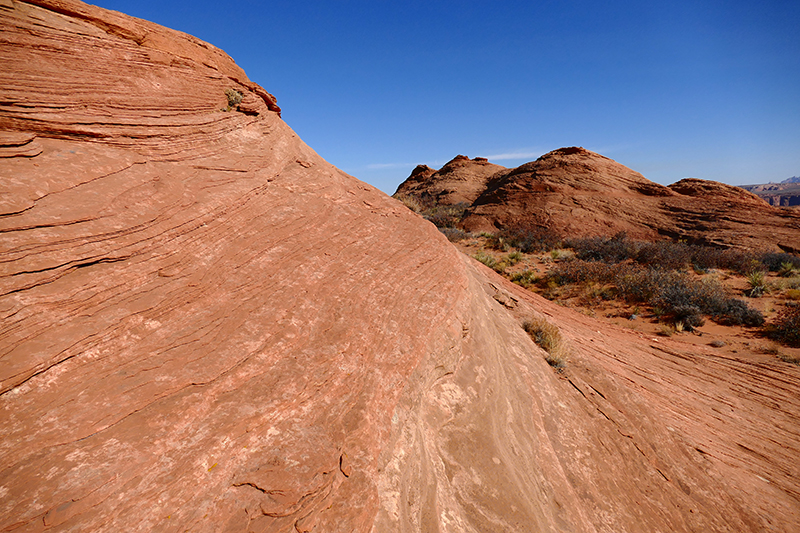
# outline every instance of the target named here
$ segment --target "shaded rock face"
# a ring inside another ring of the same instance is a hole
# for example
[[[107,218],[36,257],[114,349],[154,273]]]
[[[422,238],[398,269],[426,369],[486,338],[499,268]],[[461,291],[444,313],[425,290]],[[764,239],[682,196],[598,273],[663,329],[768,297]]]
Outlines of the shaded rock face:
[[[225,54],[189,36],[73,1],[1,2],[0,135],[0,317],[0,531],[386,532],[391,531],[791,531],[800,528],[797,461],[800,371],[791,365],[715,357],[605,326],[531,295],[456,252],[436,229],[387,196],[330,166],[301,141],[279,117],[273,98],[246,77]],[[573,347],[566,373],[555,374],[519,323],[534,313],[556,323]],[[227,111],[226,88],[240,91],[245,112]],[[170,88],[154,99],[152,86]]]
[[[789,210],[773,208],[757,196],[742,189],[711,181],[685,179],[668,187],[651,182],[640,174],[606,157],[578,147],[557,149],[515,169],[500,169],[488,177],[484,167],[463,160],[459,175],[460,182],[441,180],[436,172],[429,173],[427,179],[407,186],[408,180],[397,189],[416,195],[432,194],[446,203],[458,195],[457,183],[469,183],[460,198],[474,198],[463,222],[464,228],[470,231],[491,231],[517,224],[529,224],[546,227],[570,236],[611,235],[623,231],[633,238],[651,240],[665,237],[724,247],[764,248],[794,252],[800,251],[800,214]],[[440,195],[442,188],[449,194]]]

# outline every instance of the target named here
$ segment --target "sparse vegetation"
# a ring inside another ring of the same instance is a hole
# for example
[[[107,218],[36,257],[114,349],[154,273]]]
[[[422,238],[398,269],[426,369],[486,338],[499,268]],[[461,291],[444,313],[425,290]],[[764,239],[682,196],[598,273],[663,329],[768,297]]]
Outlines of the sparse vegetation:
[[[525,288],[529,288],[538,282],[539,278],[535,272],[527,269],[525,270],[511,275],[510,280],[515,283]]]
[[[792,357],[788,355],[781,353],[777,353],[777,357],[781,360],[788,363],[800,366],[800,358]]]
[[[775,339],[789,346],[800,347],[800,305],[791,301],[779,314],[777,318],[770,328],[770,335]]]
[[[759,298],[766,290],[766,282],[765,273],[760,270],[754,270],[747,274],[747,279],[750,289],[747,293],[750,298]]]
[[[470,237],[469,233],[457,228],[439,228],[442,233],[452,242],[458,242],[465,239]]]
[[[508,227],[493,235],[489,235],[487,245],[493,248],[498,249],[506,250],[510,248],[515,248],[522,253],[532,253],[548,251],[560,246],[562,241],[561,237],[550,230],[546,228],[527,223],[523,223]]]
[[[495,257],[487,253],[483,252],[479,252],[473,256],[475,259],[489,267],[496,270],[498,266],[498,262]]]
[[[724,324],[758,326],[763,324],[764,319],[760,312],[749,307],[743,301],[727,296],[719,282],[712,278],[697,280],[691,278],[687,273],[627,263],[615,264],[576,259],[555,265],[547,274],[547,279],[561,286],[568,283],[583,284],[594,282],[614,284],[616,295],[632,303],[643,303],[651,306],[657,316],[670,319],[674,322],[681,322],[685,330],[690,331],[704,324],[703,315],[707,315]]]
[[[441,230],[446,228],[459,229],[459,224],[464,217],[468,204],[464,203],[460,203],[452,205],[440,205],[432,198],[428,196],[417,196],[405,194],[398,194],[393,197],[402,202],[405,206],[421,215],[427,220],[431,222]]]
[[[779,269],[777,270],[777,274],[782,277],[789,277],[793,276],[798,273],[799,267],[795,265],[792,261],[781,262]]]
[[[630,304],[636,306],[633,315],[624,311],[613,316],[646,316],[663,324],[655,333],[667,336],[682,332],[695,332],[709,318],[721,325],[759,327],[766,325],[764,315],[736,296],[737,291],[755,299],[768,293],[791,304],[800,298],[800,257],[791,254],[722,248],[695,243],[666,241],[648,242],[632,240],[624,232],[608,237],[566,238],[544,227],[531,223],[514,224],[495,233],[469,234],[458,227],[467,213],[467,205],[437,206],[434,198],[397,195],[397,199],[432,222],[453,242],[469,241],[464,245],[476,259],[520,285],[568,307],[577,307],[591,315],[608,305]],[[800,346],[799,306],[788,305],[765,329],[769,336],[787,345]],[[532,255],[539,265],[546,264],[549,269],[542,275],[528,267]],[[770,317],[777,306],[770,300],[761,306]],[[742,277],[748,288],[744,290],[741,284]]]
[[[225,111],[229,111],[238,107],[239,104],[241,104],[243,97],[242,93],[232,88],[225,89],[225,94],[227,98],[228,105]]]
[[[512,266],[522,260],[523,256],[521,252],[517,251],[516,251],[509,253],[506,257],[506,262],[511,266]]]
[[[565,246],[573,249],[579,259],[612,263],[630,261],[644,265],[658,266],[671,270],[686,270],[691,269],[699,273],[705,273],[713,269],[727,269],[742,274],[758,271],[777,272],[791,264],[794,269],[800,270],[800,258],[787,253],[759,252],[737,249],[723,249],[705,245],[662,240],[654,242],[637,241],[631,240],[624,232],[610,237],[599,237],[568,239],[564,242]]]
[[[558,328],[544,319],[537,317],[533,317],[523,322],[522,327],[534,341],[538,345],[545,350],[546,354],[545,358],[549,365],[558,370],[562,370],[565,367],[568,354],[568,350],[565,342]]]
[[[409,195],[403,194],[398,194],[393,197],[402,203],[408,208],[413,211],[418,213],[423,209],[421,204],[417,197]]]

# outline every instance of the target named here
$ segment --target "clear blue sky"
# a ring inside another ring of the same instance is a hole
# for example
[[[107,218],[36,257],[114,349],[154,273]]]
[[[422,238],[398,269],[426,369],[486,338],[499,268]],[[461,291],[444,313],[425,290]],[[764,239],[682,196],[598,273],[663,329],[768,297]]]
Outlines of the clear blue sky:
[[[579,145],[606,155],[660,183],[669,184],[687,176],[739,184],[779,181],[800,174],[800,1],[551,1],[525,2],[380,0],[231,2],[168,0],[99,0],[94,3],[186,32],[226,50],[254,81],[276,96],[285,120],[316,152],[341,169],[391,194],[419,162],[437,167],[459,154],[484,157],[507,167],[517,166],[557,147]]]

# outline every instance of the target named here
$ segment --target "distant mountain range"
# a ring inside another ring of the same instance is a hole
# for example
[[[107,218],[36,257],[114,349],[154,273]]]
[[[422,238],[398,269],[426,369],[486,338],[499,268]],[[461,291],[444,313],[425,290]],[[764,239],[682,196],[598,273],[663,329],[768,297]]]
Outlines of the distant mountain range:
[[[800,206],[800,177],[794,176],[784,180],[779,183],[773,183],[749,185],[743,185],[742,188],[755,194],[774,206],[795,207]]]

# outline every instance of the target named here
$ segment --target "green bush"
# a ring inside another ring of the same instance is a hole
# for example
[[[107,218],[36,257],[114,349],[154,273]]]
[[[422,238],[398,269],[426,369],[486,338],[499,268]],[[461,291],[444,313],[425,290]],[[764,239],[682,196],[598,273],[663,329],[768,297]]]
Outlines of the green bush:
[[[782,277],[790,277],[796,274],[800,268],[790,261],[784,261],[786,262],[781,262],[780,266],[777,271],[778,275]]]
[[[506,262],[510,265],[513,265],[519,262],[523,257],[522,253],[518,251],[514,251],[514,252],[509,253],[506,258]]]
[[[513,274],[510,279],[513,282],[525,288],[528,288],[536,284],[539,278],[535,271],[528,270],[526,270]]]
[[[746,294],[752,298],[758,298],[766,291],[766,277],[765,272],[758,270],[754,270],[747,274],[747,279],[750,289]]]

